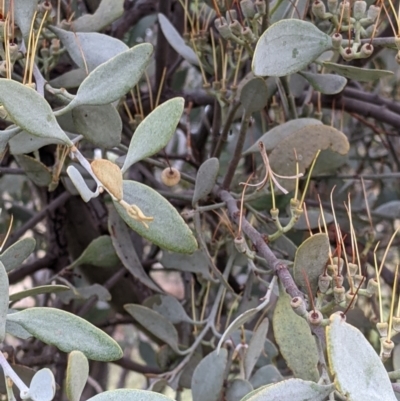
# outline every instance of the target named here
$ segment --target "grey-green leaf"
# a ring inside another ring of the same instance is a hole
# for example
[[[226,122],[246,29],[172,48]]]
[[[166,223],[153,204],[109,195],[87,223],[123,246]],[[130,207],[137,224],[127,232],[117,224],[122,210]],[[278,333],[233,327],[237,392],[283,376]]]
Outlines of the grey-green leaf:
[[[38,5],[38,0],[13,0],[13,17],[25,40],[28,38],[31,27],[33,17]],[[9,11],[9,6],[5,9]],[[3,15],[7,15],[5,12]],[[9,3],[7,0],[6,4]]]
[[[81,265],[88,264],[100,267],[116,267],[120,262],[119,258],[115,252],[112,242],[111,237],[107,235],[103,235],[93,240],[84,251],[69,267],[71,269],[77,266]]]
[[[108,226],[113,246],[116,253],[125,267],[132,275],[134,277],[153,291],[160,292],[160,288],[155,284],[145,271],[139,258],[136,252],[130,235],[130,231],[122,219],[114,208],[110,208],[108,216]]]
[[[313,295],[316,294],[318,287],[318,281],[319,277],[323,272],[326,266],[329,257],[330,245],[328,237],[325,233],[318,233],[306,239],[298,248],[295,255],[293,271],[296,284],[306,291],[308,287],[307,282],[308,281]]]
[[[393,71],[372,69],[370,68],[361,68],[348,65],[347,64],[343,65],[330,62],[323,62],[323,66],[327,69],[335,72],[347,78],[352,79],[363,82],[367,82],[374,81],[386,77],[394,75]]]
[[[268,88],[264,80],[264,79],[256,77],[247,82],[243,87],[240,93],[240,101],[242,105],[245,110],[247,115],[251,115],[252,113],[263,109],[267,105],[268,99]]]
[[[121,53],[128,50],[128,46],[120,40],[104,34],[98,33],[84,33],[68,31],[55,27],[50,27],[60,39],[62,43],[77,66],[88,71],[88,73],[92,72],[95,68]]]
[[[53,374],[51,370],[47,368],[43,368],[35,373],[30,384],[29,389],[29,398],[33,401],[51,401],[54,397],[56,389],[55,379]]]
[[[20,240],[15,243],[6,249],[0,256],[0,261],[4,266],[7,272],[9,272],[15,268],[20,267],[26,258],[34,251],[36,244],[36,239],[28,237]]]
[[[298,118],[300,119],[291,120],[277,126],[268,131],[259,138],[255,144],[254,144],[243,153],[245,155],[252,153],[259,152],[258,142],[262,142],[267,152],[272,151],[282,140],[303,128],[310,125],[322,125],[322,122],[319,120],[311,118]]]
[[[66,374],[65,386],[65,390],[67,397],[69,401],[80,401],[81,396],[87,381],[89,374],[89,365],[88,361],[86,357],[82,352],[78,351],[72,351],[68,357],[68,362]]]
[[[253,388],[250,382],[246,380],[242,379],[233,379],[235,380],[231,381],[226,391],[225,395],[226,401],[239,401],[243,398],[242,397],[246,395],[253,390]]]
[[[254,367],[259,359],[260,355],[264,348],[264,345],[269,326],[269,322],[268,318],[264,318],[264,319],[258,327],[256,331],[254,332],[244,356],[244,367],[245,375],[246,379],[249,379],[252,373]]]
[[[332,47],[331,37],[322,32],[312,23],[300,20],[289,19],[277,22],[269,27],[261,36],[256,46],[252,64],[252,68],[255,75],[260,76],[285,76],[300,71],[316,59],[321,54]]]
[[[14,156],[17,162],[24,170],[28,178],[34,182],[37,186],[47,187],[51,183],[52,179],[52,174],[50,169],[45,165],[38,160],[29,156],[25,155]]]
[[[79,350],[84,353],[87,358],[100,361],[113,361],[121,358],[123,353],[118,344],[109,336],[101,330],[85,320],[73,314],[58,309],[45,307],[33,307],[23,311],[7,315],[7,320],[18,323],[26,330],[34,336],[47,344],[53,345],[65,352],[70,352],[74,350]]]
[[[195,322],[188,316],[180,302],[174,297],[170,295],[163,295],[157,294],[148,298],[144,301],[143,305],[150,308],[163,316],[173,324],[177,324],[182,322],[191,323]]]
[[[159,106],[155,109],[139,124],[132,137],[122,170],[123,174],[133,164],[149,156],[153,155],[166,146],[173,135],[180,120],[184,107],[184,98],[178,97],[169,100]]]
[[[6,331],[6,317],[8,312],[9,304],[9,282],[7,273],[4,266],[0,261],[0,342],[3,342],[5,337]]]
[[[315,90],[324,94],[331,95],[339,93],[343,90],[347,83],[347,79],[340,75],[330,74],[319,74],[308,72],[301,72],[300,70],[299,74],[305,78],[311,85]]]
[[[188,46],[175,28],[167,18],[163,14],[159,13],[158,16],[158,20],[162,31],[164,35],[171,47],[187,61],[192,64],[198,66],[199,64],[198,58],[192,48]]]
[[[197,366],[193,374],[191,386],[193,401],[219,401],[223,387],[228,354],[226,349],[221,349],[220,351],[214,350],[204,358]]]
[[[260,368],[254,373],[250,379],[250,382],[255,389],[256,389],[265,385],[278,382],[284,379],[283,377],[275,365],[269,364],[270,365],[265,365]]]
[[[141,305],[132,304],[124,305],[125,310],[139,323],[155,336],[170,346],[175,352],[179,353],[178,340],[178,335],[177,331],[173,325],[163,316],[159,313],[154,311],[153,310]]]
[[[192,203],[193,207],[201,199],[205,198],[214,188],[219,171],[219,160],[213,157],[208,159],[204,162],[203,162],[198,171],[196,178],[194,193]]]
[[[32,135],[25,131],[23,131],[18,133],[14,136],[10,138],[9,143],[10,149],[10,153],[14,155],[27,154],[39,149],[44,146],[51,144],[59,144],[63,145],[64,142],[56,138],[40,137]]]
[[[330,371],[334,375],[337,388],[342,394],[346,394],[348,398],[353,401],[376,400],[395,401],[396,399],[388,374],[380,358],[372,346],[361,332],[355,327],[347,323],[341,313],[336,313],[330,316],[330,324],[326,327],[327,349]]]
[[[71,102],[60,114],[65,112],[79,105],[85,104],[88,105],[99,105],[108,104],[120,99],[124,95],[133,87],[136,85],[144,72],[150,60],[153,49],[152,45],[148,43],[143,43],[121,53],[115,56],[92,71],[82,83],[79,88],[76,96]]]
[[[105,105],[99,105],[95,106],[91,105],[81,105],[72,110],[72,116],[76,131],[76,133],[83,135],[88,141],[102,148],[111,148],[119,145],[121,140],[122,122],[120,115],[112,104]]]
[[[135,205],[139,207],[146,216],[153,217],[154,220],[148,223],[149,228],[144,227],[142,223],[133,219],[119,203],[114,201],[114,205],[121,216],[128,226],[140,234],[140,235],[164,249],[182,253],[193,253],[197,248],[197,243],[192,232],[173,206],[164,198],[150,187],[134,181],[124,181],[123,186],[124,200],[130,205]]]
[[[62,141],[66,146],[73,146],[72,142],[60,127],[56,120],[52,110],[50,106],[44,98],[33,89],[26,86],[16,81],[5,79],[0,79],[0,101],[10,116],[14,123],[30,134],[51,139],[58,141]]]
[[[317,382],[319,378],[318,366],[318,352],[317,347],[309,326],[306,320],[296,314],[293,310],[290,303],[290,297],[282,286],[280,286],[280,292],[273,316],[273,327],[275,338],[281,353],[290,368],[293,372],[294,376],[306,380]]]
[[[123,14],[124,10],[123,5],[125,0],[102,0],[99,5],[94,14],[85,14],[76,19],[72,23],[74,32],[96,32],[101,30],[106,27],[119,18]]]
[[[63,285],[42,285],[18,292],[11,295],[10,296],[10,302],[14,302],[18,301],[27,297],[31,297],[42,294],[53,293],[57,293],[67,291],[71,289],[67,286]]]
[[[88,399],[87,401],[173,401],[173,400],[161,394],[148,391],[144,390],[124,389],[119,389],[117,390],[105,391],[93,397]]]
[[[382,204],[378,206],[372,211],[372,215],[378,217],[391,220],[396,219],[400,217],[400,201],[398,200],[393,200]]]
[[[109,291],[103,286],[97,283],[91,285],[75,288],[70,289],[70,290],[59,294],[59,297],[63,303],[68,304],[71,300],[76,299],[88,299],[94,296],[100,301],[111,301],[111,295]]]
[[[309,381],[298,379],[288,379],[272,385],[268,385],[256,390],[244,397],[241,401],[280,401],[284,400],[297,401],[324,401],[329,394],[334,391],[334,385],[322,385]]]

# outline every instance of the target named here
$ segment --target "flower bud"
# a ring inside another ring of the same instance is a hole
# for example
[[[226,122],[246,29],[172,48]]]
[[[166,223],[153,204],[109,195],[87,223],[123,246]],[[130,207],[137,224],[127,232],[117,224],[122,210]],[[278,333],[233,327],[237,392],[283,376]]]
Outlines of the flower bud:
[[[360,51],[360,55],[362,58],[366,58],[370,57],[373,53],[374,48],[372,44],[366,43],[361,47]]]
[[[340,53],[344,60],[346,61],[350,61],[354,59],[355,58],[355,54],[352,48],[347,47],[344,49],[340,48]]]
[[[328,275],[321,274],[319,277],[318,282],[318,286],[321,293],[326,293],[330,287],[332,281],[332,277]]]
[[[383,362],[390,358],[392,351],[395,345],[394,342],[389,339],[381,339],[381,349],[380,356]]]
[[[252,31],[249,27],[243,27],[242,30],[241,34],[246,41],[246,42],[251,43],[253,43],[255,40],[256,42],[256,37],[254,35]]]
[[[397,331],[395,332],[400,332],[400,317],[396,316],[393,316],[392,321],[392,326],[393,330]]]
[[[350,2],[346,2],[348,1],[340,3],[339,7],[339,11],[340,15],[343,15],[342,22],[346,23],[349,22],[350,16]]]
[[[354,307],[357,301],[357,295],[348,291],[347,293],[346,291],[345,297],[347,306],[351,305],[350,308],[350,309],[354,309]]]
[[[255,6],[258,14],[260,15],[258,16],[262,16],[266,14],[266,4],[265,0],[257,0],[255,2]]]
[[[176,185],[179,183],[181,176],[180,171],[173,167],[167,167],[162,171],[161,176],[161,180],[164,185],[171,187]]]
[[[341,34],[339,33],[334,33],[332,36],[332,44],[333,48],[337,50],[338,49],[341,47],[342,39],[343,39]]]
[[[308,313],[306,309],[306,306],[304,300],[300,297],[294,297],[296,298],[292,298],[290,303],[293,310],[296,314],[302,317],[304,317]]]
[[[386,338],[388,334],[388,323],[386,322],[378,322],[376,325],[378,331],[381,338]]]
[[[368,9],[367,13],[367,17],[374,22],[378,17],[380,13],[380,7],[373,5],[371,5]]]
[[[358,269],[358,265],[354,263],[349,262],[348,265],[349,272],[350,276],[354,276],[357,273]]]
[[[227,10],[225,14],[227,22],[230,23],[237,20],[237,11],[234,9],[229,9],[231,10]]]
[[[240,2],[240,6],[244,17],[248,19],[253,19],[254,15],[255,17],[256,10],[255,8],[252,0],[241,0]]]
[[[377,293],[378,291],[379,286],[377,280],[375,279],[370,279],[368,282],[367,287],[367,291],[370,296],[371,296]]]
[[[324,19],[325,17],[326,9],[325,5],[322,1],[318,0],[317,0],[313,2],[312,7],[312,11],[315,16],[320,19]]]
[[[357,0],[354,2],[353,9],[353,17],[357,20],[358,20],[362,19],[365,15],[367,7],[367,3],[365,1],[361,0]]]
[[[328,0],[327,3],[329,12],[333,13],[331,14],[336,14],[338,10],[338,0]]]
[[[240,36],[242,32],[242,27],[238,20],[233,20],[229,25],[229,29],[230,27],[231,32],[237,36]]]
[[[229,27],[225,18],[223,17],[219,18],[217,18],[214,23],[215,26],[222,38],[229,40],[233,35]]]
[[[345,291],[344,287],[334,287],[333,291],[334,297],[335,302],[338,304],[342,303],[345,299]]]
[[[307,316],[307,320],[311,325],[316,326],[320,325],[323,319],[323,317],[322,313],[318,310],[312,310],[308,312]]]

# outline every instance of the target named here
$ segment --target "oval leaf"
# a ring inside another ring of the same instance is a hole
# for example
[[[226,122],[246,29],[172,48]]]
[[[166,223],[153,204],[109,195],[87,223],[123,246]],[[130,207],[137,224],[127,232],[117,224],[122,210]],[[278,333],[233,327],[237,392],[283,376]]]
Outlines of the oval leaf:
[[[122,124],[121,117],[113,105],[109,104],[99,106],[83,105],[76,107],[72,112],[72,116],[75,127],[77,133],[82,135],[90,142],[102,148],[111,148],[119,145],[121,140]]]
[[[104,34],[98,33],[82,33],[64,30],[53,26],[51,29],[60,39],[62,43],[77,66],[90,72],[100,65],[106,62],[117,55],[129,49],[128,46],[120,40]]]
[[[318,74],[307,72],[299,72],[299,74],[305,78],[311,85],[315,90],[324,94],[331,95],[339,93],[343,90],[347,83],[347,79],[339,75],[329,74]]]
[[[279,382],[279,381],[283,380],[283,377],[279,371],[274,365],[270,364],[271,365],[266,365],[257,370],[253,375],[250,380],[250,382],[254,389],[259,389],[258,388],[268,384],[275,383]]]
[[[327,349],[330,370],[335,377],[335,383],[339,391],[353,401],[375,400],[395,401],[396,399],[388,374],[379,356],[365,337],[358,329],[347,323],[340,312],[330,316],[330,324],[326,327]]]
[[[119,345],[109,336],[101,330],[85,320],[73,314],[58,309],[46,307],[33,307],[23,311],[7,315],[7,320],[20,324],[21,326],[35,337],[47,344],[53,345],[66,353],[76,350],[83,352],[87,358],[100,361],[113,361],[121,358],[123,354]]]
[[[225,377],[225,370],[227,363],[227,349],[221,349],[219,353],[215,350],[206,356],[197,366],[193,374],[191,386],[193,401],[219,401],[220,399]]]
[[[66,108],[62,109],[61,114],[79,105],[85,104],[88,105],[101,105],[108,104],[120,99],[124,95],[133,87],[136,85],[146,68],[150,59],[153,49],[152,45],[148,43],[143,43],[121,53],[94,69],[86,78],[82,83],[79,88],[76,96]]]
[[[322,32],[312,23],[300,20],[289,19],[277,22],[268,28],[262,35],[257,43],[252,64],[252,68],[255,75],[260,76],[275,76],[279,77],[291,74],[301,70],[311,63],[321,54],[332,47],[331,37]]]
[[[187,61],[192,64],[198,66],[199,64],[198,58],[192,48],[186,45],[184,40],[175,28],[167,18],[163,14],[159,13],[158,16],[158,20],[162,31],[165,37],[172,48]]]
[[[251,383],[246,380],[240,379],[236,379],[232,381],[227,389],[226,394],[225,392],[226,401],[239,401],[243,398],[242,397],[246,395],[253,390]]]
[[[79,257],[68,267],[71,269],[77,266],[86,264],[101,267],[115,267],[121,262],[115,252],[112,242],[111,237],[107,235],[103,235],[93,240]]]
[[[88,399],[87,401],[173,401],[173,400],[161,394],[148,391],[144,390],[122,389],[106,391]]]
[[[298,118],[300,119],[292,120],[288,121],[271,129],[261,136],[255,144],[254,144],[243,153],[245,155],[252,153],[259,152],[258,142],[262,142],[267,152],[272,151],[282,140],[303,128],[310,125],[322,125],[322,122],[319,120],[311,118]]]
[[[34,251],[36,244],[36,240],[33,238],[23,238],[12,245],[3,252],[0,256],[0,261],[4,266],[7,272],[9,272],[15,268],[20,267],[26,258]]]
[[[311,164],[318,150],[331,151],[335,154],[342,156],[347,154],[350,148],[349,142],[347,138],[343,133],[332,127],[323,125],[313,125],[304,128],[287,137],[276,146],[270,155],[269,159],[271,168],[275,173],[286,176],[290,176],[296,174],[296,157],[294,151],[295,148],[299,167],[299,172],[304,174],[306,170]],[[277,179],[286,190],[290,191],[295,188],[296,181],[292,179]],[[326,162],[326,158],[320,155],[315,166],[315,171],[319,164]]]
[[[68,362],[66,374],[65,387],[66,394],[69,401],[79,401],[87,381],[89,374],[89,364],[87,359],[83,353],[79,351],[72,351],[68,357]]]
[[[51,401],[54,397],[56,390],[56,388],[54,376],[51,370],[47,368],[45,368],[38,371],[33,377],[29,387],[29,398],[34,401]]]
[[[324,271],[329,257],[330,245],[328,236],[324,233],[318,233],[306,239],[298,248],[295,255],[293,271],[296,284],[306,291],[308,287],[307,281],[309,282],[312,294],[315,295],[318,289],[318,281],[319,277]]]
[[[268,99],[268,88],[264,80],[260,78],[253,78],[244,85],[241,91],[240,96],[240,101],[247,114],[249,115],[254,112],[261,110],[267,105]]]
[[[321,385],[314,382],[297,379],[288,379],[276,384],[266,386],[256,390],[244,397],[241,401],[280,401],[284,400],[297,401],[324,401],[334,389],[333,384],[329,385]]]
[[[381,78],[390,76],[394,74],[393,71],[383,70],[379,70],[368,68],[361,68],[348,65],[343,65],[330,62],[323,62],[323,66],[327,69],[335,72],[347,78],[352,79],[363,82],[368,82],[377,80]]]
[[[51,108],[44,98],[33,89],[18,82],[7,79],[0,79],[0,102],[8,112],[13,122],[24,130],[33,135],[61,141],[68,146],[73,146],[72,142],[60,127],[55,117]]]
[[[317,382],[319,378],[318,365],[318,352],[317,347],[309,326],[306,320],[296,314],[292,309],[290,302],[290,297],[286,292],[284,288],[280,285],[280,292],[273,317],[273,328],[276,341],[279,346],[282,355],[295,376],[302,379]]]
[[[184,98],[177,97],[169,100],[159,106],[150,113],[139,125],[135,131],[130,143],[128,151],[122,170],[123,174],[134,163],[156,153],[160,150],[165,147],[173,135],[180,120],[184,107]]]
[[[269,322],[268,318],[265,318],[258,327],[254,333],[251,339],[247,349],[245,353],[244,362],[244,367],[246,379],[249,379],[252,373],[254,367],[259,359],[260,355],[264,348],[264,345],[269,326]]]
[[[22,291],[13,294],[9,297],[10,302],[15,302],[25,298],[28,297],[44,294],[51,293],[57,293],[67,291],[71,289],[67,286],[63,285],[43,285],[26,290]]]
[[[130,205],[137,205],[145,215],[155,219],[149,223],[149,228],[144,227],[142,223],[131,218],[125,209],[119,203],[114,201],[114,205],[120,215],[128,226],[140,234],[140,235],[164,249],[182,253],[193,253],[197,248],[197,243],[192,232],[173,206],[168,201],[155,191],[149,187],[140,183],[132,181],[124,181],[123,189],[124,199]]]
[[[140,305],[132,304],[124,305],[125,310],[139,323],[155,336],[170,346],[175,352],[179,353],[178,340],[178,334],[174,326],[165,318],[160,314],[146,307]]]
[[[42,186],[45,187],[49,185],[52,181],[52,174],[50,169],[45,165],[38,160],[29,156],[25,155],[15,156],[15,159],[19,165],[23,168],[27,176],[32,182],[38,186]]]
[[[204,162],[203,162],[198,171],[196,178],[194,193],[192,203],[193,207],[201,199],[205,198],[214,188],[219,171],[219,160],[214,157],[208,159]]]
[[[64,142],[56,138],[39,137],[32,135],[25,131],[23,131],[18,133],[9,140],[10,153],[14,155],[27,154],[39,149],[44,146],[51,144],[59,144],[63,146]]]

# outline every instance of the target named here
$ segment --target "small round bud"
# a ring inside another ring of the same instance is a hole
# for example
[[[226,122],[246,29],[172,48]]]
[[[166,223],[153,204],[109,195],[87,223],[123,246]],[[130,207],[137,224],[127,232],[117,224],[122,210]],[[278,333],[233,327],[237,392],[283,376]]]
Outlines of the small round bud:
[[[338,10],[338,0],[329,0],[327,1],[328,9],[332,14],[336,14]]]
[[[358,20],[362,19],[365,15],[367,7],[367,3],[365,1],[361,0],[357,0],[354,2],[353,9],[353,17],[357,20]]]
[[[252,0],[244,0],[240,1],[240,6],[244,17],[250,19],[251,19],[255,16],[256,10],[255,8]]]
[[[330,287],[332,281],[332,277],[326,274],[321,274],[319,277],[318,282],[318,286],[321,293],[326,293]]]
[[[342,287],[344,280],[344,279],[343,275],[337,275],[333,276],[333,283],[335,287]]]
[[[225,14],[227,22],[230,23],[237,20],[237,11],[234,9],[229,9],[231,10],[227,10]]]
[[[378,322],[376,325],[378,331],[381,338],[386,338],[388,333],[388,323],[386,322]]]
[[[337,270],[337,265],[335,264],[328,264],[327,266],[327,270],[330,275],[336,275],[338,271]]]
[[[307,315],[306,305],[305,304],[304,300],[300,297],[294,297],[296,298],[292,298],[290,303],[293,310],[296,314],[302,317],[306,315]]]
[[[223,17],[215,19],[214,25],[223,39],[229,40],[233,35],[231,30],[225,18]]]
[[[340,53],[344,60],[349,61],[353,60],[355,58],[355,54],[352,48],[347,47],[344,49],[340,48]]]
[[[371,5],[368,10],[367,15],[367,17],[373,21],[374,23],[376,19],[377,19],[380,12],[380,7],[373,5]]]
[[[345,299],[345,291],[344,287],[334,287],[333,291],[334,297],[335,302],[338,304],[342,303]]]
[[[314,15],[318,18],[323,19],[325,18],[326,9],[325,5],[322,1],[318,0],[317,0],[313,2],[312,7],[312,11]]]
[[[363,279],[364,281],[364,276],[357,274],[356,274],[353,279],[354,279],[354,286],[357,288],[360,284]]]
[[[361,47],[360,52],[360,56],[363,58],[367,58],[371,56],[373,54],[374,48],[372,45],[373,44],[366,43]]]
[[[52,6],[51,2],[46,0],[47,1],[44,1],[38,5],[38,11],[43,14],[47,11],[48,12],[50,12],[52,10]]]
[[[173,167],[167,167],[162,171],[161,176],[161,180],[164,185],[171,187],[176,185],[179,183],[181,176],[180,171]]]
[[[307,320],[309,323],[310,324],[316,326],[320,325],[323,319],[323,317],[322,313],[318,310],[312,310],[308,312],[307,316]]]

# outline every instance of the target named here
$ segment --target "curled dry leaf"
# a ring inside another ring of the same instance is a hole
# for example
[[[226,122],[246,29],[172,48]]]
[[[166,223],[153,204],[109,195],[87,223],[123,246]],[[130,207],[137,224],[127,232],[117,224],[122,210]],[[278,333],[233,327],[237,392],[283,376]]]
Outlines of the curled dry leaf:
[[[92,161],[91,166],[93,172],[104,187],[111,195],[119,201],[123,199],[123,179],[121,169],[115,164],[108,160],[104,159],[99,159]]]

